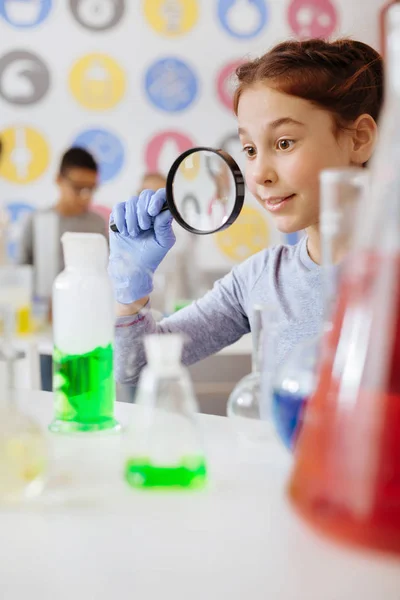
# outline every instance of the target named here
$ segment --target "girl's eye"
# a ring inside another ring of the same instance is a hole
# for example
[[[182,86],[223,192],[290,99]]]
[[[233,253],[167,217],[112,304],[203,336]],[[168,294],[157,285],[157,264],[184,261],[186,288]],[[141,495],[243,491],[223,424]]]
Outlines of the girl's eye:
[[[256,152],[254,147],[250,146],[247,146],[243,148],[243,152],[245,153],[247,157],[251,158],[255,156]]]
[[[285,151],[291,149],[295,143],[294,140],[288,139],[282,139],[277,141],[277,148],[280,150]]]

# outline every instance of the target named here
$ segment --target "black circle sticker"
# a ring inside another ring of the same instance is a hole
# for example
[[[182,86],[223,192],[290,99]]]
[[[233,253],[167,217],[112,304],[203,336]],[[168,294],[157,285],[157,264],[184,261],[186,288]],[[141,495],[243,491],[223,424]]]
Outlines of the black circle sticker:
[[[77,22],[87,29],[94,31],[104,31],[112,28],[119,23],[123,16],[125,11],[125,0],[70,0],[70,8],[73,15]]]
[[[11,104],[18,105],[28,105],[37,103],[44,97],[48,90],[50,85],[50,78],[49,71],[43,60],[33,53],[23,50],[16,50],[3,55],[0,59],[0,96],[5,100]]]

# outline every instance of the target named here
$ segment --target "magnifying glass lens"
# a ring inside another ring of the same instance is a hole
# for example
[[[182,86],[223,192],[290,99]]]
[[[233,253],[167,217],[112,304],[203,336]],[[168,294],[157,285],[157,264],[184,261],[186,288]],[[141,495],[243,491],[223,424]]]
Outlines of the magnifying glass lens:
[[[244,202],[244,181],[243,176],[237,164],[230,155],[223,151],[205,147],[191,148],[179,156],[173,164],[168,174],[166,190],[167,201],[162,210],[170,210],[176,221],[186,230],[199,235],[210,234],[224,229],[233,223],[239,215]],[[109,227],[113,232],[118,232],[117,226],[113,222]]]

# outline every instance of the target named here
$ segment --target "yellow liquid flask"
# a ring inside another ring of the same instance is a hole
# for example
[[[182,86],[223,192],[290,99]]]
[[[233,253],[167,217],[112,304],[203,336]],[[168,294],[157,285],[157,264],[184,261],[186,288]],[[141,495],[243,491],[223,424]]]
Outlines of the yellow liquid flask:
[[[151,335],[145,338],[145,346],[148,363],[141,373],[137,395],[137,410],[127,434],[127,458],[125,464],[125,479],[130,486],[141,488],[202,488],[207,481],[206,464],[199,431],[195,416],[197,405],[188,371],[181,363],[183,337],[177,334]]]
[[[13,348],[11,337],[14,326],[14,316],[13,311],[9,306],[1,305],[0,309],[4,324],[4,334],[0,341],[0,504],[6,504],[20,502],[37,495],[43,490],[48,464],[48,449],[44,433],[38,424],[19,409],[17,404],[14,372],[15,362],[24,356]]]

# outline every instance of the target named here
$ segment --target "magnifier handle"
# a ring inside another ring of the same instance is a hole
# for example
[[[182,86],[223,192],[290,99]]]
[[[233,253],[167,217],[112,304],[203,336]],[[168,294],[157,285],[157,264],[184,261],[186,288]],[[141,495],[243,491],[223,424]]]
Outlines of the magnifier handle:
[[[110,226],[110,230],[116,233],[119,233],[119,231],[115,223],[111,221]],[[168,204],[169,203],[165,202],[160,211],[160,213],[165,211],[169,209]]]

